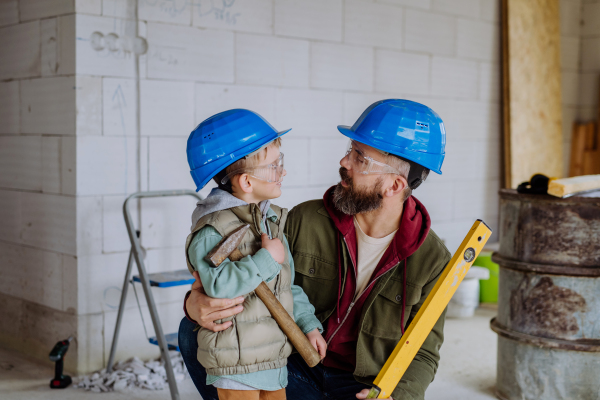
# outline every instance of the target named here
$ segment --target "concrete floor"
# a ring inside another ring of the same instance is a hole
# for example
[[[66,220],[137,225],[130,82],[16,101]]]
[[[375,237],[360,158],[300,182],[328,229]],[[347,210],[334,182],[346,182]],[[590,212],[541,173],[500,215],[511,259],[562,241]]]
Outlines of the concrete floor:
[[[479,308],[475,317],[466,319],[447,319],[445,331],[446,339],[441,351],[441,362],[436,378],[427,391],[426,399],[461,400],[480,400],[495,399],[494,391],[496,372],[496,335],[489,329],[489,321],[496,313],[495,309]],[[169,400],[169,390],[154,392],[146,390],[138,390],[125,393],[110,393],[98,394],[71,387],[63,390],[49,390],[48,384],[54,370],[13,352],[0,349],[0,397],[4,400],[122,400],[128,399]],[[182,399],[201,399],[189,377],[178,385]]]

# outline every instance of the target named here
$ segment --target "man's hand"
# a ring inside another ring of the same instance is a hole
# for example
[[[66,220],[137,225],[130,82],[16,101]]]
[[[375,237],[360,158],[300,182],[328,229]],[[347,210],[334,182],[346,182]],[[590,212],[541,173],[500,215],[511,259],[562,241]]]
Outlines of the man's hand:
[[[362,391],[356,394],[357,399],[366,399],[368,395],[370,390],[368,389],[363,389]],[[394,399],[390,397],[391,400],[395,400]]]
[[[203,288],[198,272],[196,271],[192,274],[196,280],[192,285],[191,293],[186,302],[186,310],[190,318],[194,320],[201,326],[214,332],[222,331],[231,326],[232,322],[228,321],[217,325],[214,321],[232,316],[241,312],[243,308],[241,304],[244,300],[243,296],[233,299],[217,299],[207,296]]]
[[[284,247],[282,243],[279,239],[275,238],[270,240],[268,235],[263,233],[261,236],[262,248],[265,248],[271,255],[276,262],[280,264],[284,262],[285,255],[285,251]]]
[[[323,360],[324,356],[325,358],[327,345],[325,340],[322,336],[320,332],[315,328],[314,330],[306,334],[307,338],[311,344],[319,354]]]

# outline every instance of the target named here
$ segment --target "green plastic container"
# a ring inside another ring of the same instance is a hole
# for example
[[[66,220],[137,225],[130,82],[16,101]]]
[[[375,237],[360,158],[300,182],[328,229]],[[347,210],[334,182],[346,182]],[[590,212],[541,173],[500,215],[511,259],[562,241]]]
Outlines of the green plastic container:
[[[490,278],[487,280],[480,280],[480,303],[497,303],[498,299],[499,271],[499,265],[491,261],[492,251],[482,251],[473,264],[474,265],[486,268],[490,271]]]

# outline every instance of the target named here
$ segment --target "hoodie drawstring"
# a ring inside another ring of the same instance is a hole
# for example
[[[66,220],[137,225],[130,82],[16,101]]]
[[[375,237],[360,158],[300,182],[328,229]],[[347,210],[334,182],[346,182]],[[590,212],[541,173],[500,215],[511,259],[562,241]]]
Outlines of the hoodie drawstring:
[[[402,335],[404,335],[405,329],[404,325],[405,313],[406,300],[407,288],[407,279],[406,274],[407,276],[406,265],[406,259],[403,260],[404,265],[403,272],[403,289],[402,300],[401,321],[401,331]]]

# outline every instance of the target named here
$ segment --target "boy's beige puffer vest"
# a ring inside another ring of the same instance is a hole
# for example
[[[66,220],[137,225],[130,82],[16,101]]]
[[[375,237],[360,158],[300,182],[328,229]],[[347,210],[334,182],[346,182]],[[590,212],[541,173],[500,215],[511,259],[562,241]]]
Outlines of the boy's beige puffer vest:
[[[283,367],[287,364],[287,359],[293,348],[266,307],[253,291],[245,295],[244,310],[235,316],[217,321],[217,323],[233,320],[232,326],[221,332],[214,332],[200,327],[198,333],[198,360],[205,368],[208,374],[220,376],[224,375],[241,374]],[[260,230],[261,212],[256,203],[211,213],[199,219],[186,241],[186,257],[194,235],[205,226],[210,224],[223,238],[239,227],[247,224],[251,227],[238,248],[244,256],[255,254],[261,247]],[[291,290],[291,270],[289,262],[289,254],[286,250],[285,260],[279,274],[267,284],[293,319],[293,296]],[[284,243],[283,229],[287,215],[287,210],[271,205],[271,209],[277,214],[277,222],[267,220],[273,238],[278,238]],[[191,272],[195,271],[188,258],[187,263]]]

